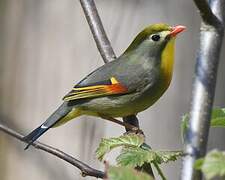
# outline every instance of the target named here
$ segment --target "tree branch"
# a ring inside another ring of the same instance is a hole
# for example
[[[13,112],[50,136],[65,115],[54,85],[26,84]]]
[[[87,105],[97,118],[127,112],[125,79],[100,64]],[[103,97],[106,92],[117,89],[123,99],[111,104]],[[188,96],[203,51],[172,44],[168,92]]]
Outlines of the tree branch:
[[[95,169],[82,162],[67,154],[60,150],[45,144],[41,143],[37,141],[38,142],[34,142],[32,145],[34,148],[39,149],[55,156],[67,162],[81,170],[82,176],[92,176],[98,178],[103,178],[105,177],[105,173],[101,171]],[[0,131],[2,131],[11,136],[23,142],[23,135],[8,127],[0,123]]]
[[[196,61],[196,68],[194,81],[193,85],[191,106],[190,111],[190,116],[189,127],[187,131],[185,146],[185,154],[188,154],[184,159],[183,167],[182,172],[182,180],[192,180],[196,179],[200,180],[202,176],[200,172],[194,170],[194,166],[196,159],[204,156],[206,152],[208,136],[210,126],[210,122],[211,114],[215,91],[216,79],[220,53],[224,34],[224,26],[223,28],[225,13],[225,0],[211,0],[210,7],[206,0],[194,0],[194,1],[199,9],[202,17],[202,22],[200,36],[200,46]]]
[[[220,25],[220,22],[217,17],[216,17],[212,11],[210,6],[209,3],[205,0],[194,0],[194,2],[197,7],[198,8],[203,21],[205,23],[209,25],[215,26],[216,27],[219,23]]]
[[[80,0],[81,5],[83,9],[85,15],[90,28],[95,41],[98,49],[102,57],[104,62],[106,63],[115,59],[116,57],[116,56],[113,50],[106,34],[100,18],[95,4],[94,0]]]

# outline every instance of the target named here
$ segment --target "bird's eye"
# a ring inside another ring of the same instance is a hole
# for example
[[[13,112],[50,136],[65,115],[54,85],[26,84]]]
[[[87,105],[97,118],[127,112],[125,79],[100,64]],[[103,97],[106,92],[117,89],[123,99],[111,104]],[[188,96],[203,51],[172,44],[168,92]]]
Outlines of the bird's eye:
[[[155,34],[151,36],[151,39],[154,41],[159,41],[160,39],[160,35],[156,34]]]

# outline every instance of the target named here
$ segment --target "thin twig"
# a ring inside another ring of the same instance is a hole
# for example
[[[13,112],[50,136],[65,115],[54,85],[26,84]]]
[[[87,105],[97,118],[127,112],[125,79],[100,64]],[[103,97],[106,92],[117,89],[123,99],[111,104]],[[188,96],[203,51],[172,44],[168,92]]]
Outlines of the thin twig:
[[[106,34],[100,18],[95,4],[94,0],[80,0],[82,7],[88,23],[97,46],[98,49],[102,57],[104,62],[106,63],[115,59],[116,58],[115,54],[113,50]]]
[[[163,173],[158,164],[154,162],[153,163],[153,164],[155,167],[158,173],[162,179],[162,180],[166,180],[166,178]]]
[[[225,0],[211,0],[211,4],[209,5],[206,0],[194,0],[194,1],[199,9],[202,17],[202,23],[200,35],[200,46],[198,54],[196,61],[196,66],[195,77],[193,85],[192,98],[190,112],[190,116],[189,127],[187,131],[185,143],[185,154],[187,154],[183,162],[182,176],[182,180],[192,180],[196,179],[201,180],[202,174],[198,171],[194,170],[194,166],[196,159],[204,156],[206,152],[207,146],[208,135],[210,126],[210,121],[215,91],[216,79],[220,53],[223,39],[224,31],[223,26],[225,14]]]
[[[103,178],[105,177],[105,173],[101,171],[95,169],[80,161],[76,159],[70,155],[60,150],[45,144],[41,143],[37,141],[38,142],[34,142],[32,145],[34,148],[42,150],[59,158],[67,162],[81,170],[82,176],[92,176],[98,178]],[[0,131],[2,131],[11,136],[23,142],[23,135],[8,127],[0,123]]]
[[[120,125],[124,127],[126,127],[124,128],[128,131],[137,131],[140,129],[136,127],[136,126],[129,123],[118,120],[114,118],[102,115],[100,115],[101,118],[109,121]]]

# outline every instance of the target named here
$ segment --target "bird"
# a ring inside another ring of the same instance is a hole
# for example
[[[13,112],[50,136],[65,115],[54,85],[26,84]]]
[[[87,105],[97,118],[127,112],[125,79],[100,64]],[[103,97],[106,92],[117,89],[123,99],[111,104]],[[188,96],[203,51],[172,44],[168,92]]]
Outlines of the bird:
[[[148,26],[137,35],[128,47],[119,57],[112,61],[101,66],[89,74],[73,87],[71,91],[64,96],[62,105],[53,113],[38,127],[22,139],[28,144],[25,149],[26,149],[43,134],[51,128],[59,126],[73,119],[83,115],[100,117],[106,119],[110,119],[132,115],[135,115],[145,110],[154,104],[164,93],[168,88],[172,79],[174,59],[175,40],[177,35],[178,34],[186,29],[186,27],[181,25],[171,26],[164,23],[157,23]]]

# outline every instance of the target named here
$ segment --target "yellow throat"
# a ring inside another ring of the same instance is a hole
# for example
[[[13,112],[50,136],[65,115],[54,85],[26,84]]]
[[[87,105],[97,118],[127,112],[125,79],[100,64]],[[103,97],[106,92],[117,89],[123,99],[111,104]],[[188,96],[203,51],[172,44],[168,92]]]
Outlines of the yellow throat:
[[[166,85],[168,87],[171,81],[173,72],[174,56],[174,52],[175,38],[172,38],[167,44],[162,53],[161,60],[161,70],[164,81],[165,79]]]

